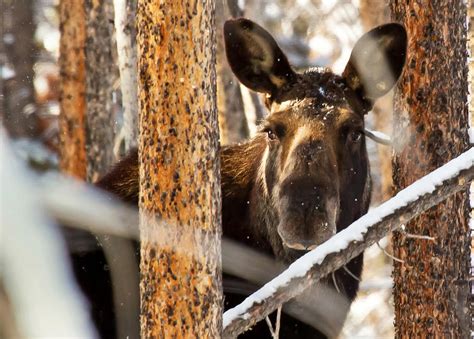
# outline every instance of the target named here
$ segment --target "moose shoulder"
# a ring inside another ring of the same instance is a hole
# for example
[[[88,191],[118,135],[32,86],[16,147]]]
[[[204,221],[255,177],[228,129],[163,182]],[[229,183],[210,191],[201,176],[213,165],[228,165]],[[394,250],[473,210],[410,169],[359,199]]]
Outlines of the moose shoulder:
[[[240,82],[252,90],[263,93],[270,113],[262,123],[256,136],[243,144],[225,147],[221,151],[223,214],[223,235],[268,254],[285,263],[290,263],[307,251],[316,247],[365,213],[370,203],[370,178],[364,131],[364,116],[372,107],[375,100],[389,91],[399,78],[404,66],[407,38],[404,28],[397,24],[382,25],[365,34],[356,44],[343,74],[338,76],[327,69],[313,68],[298,74],[291,67],[285,55],[268,32],[252,21],[241,18],[225,22],[224,28],[225,46],[229,64]],[[138,202],[138,158],[135,150],[96,184],[132,203]],[[360,277],[363,259],[361,254],[327,280],[327,284],[351,300],[355,298],[359,282],[350,275]],[[291,318],[282,317],[281,337],[318,337],[323,335],[316,330]],[[266,325],[258,325],[244,336],[271,337]],[[245,297],[226,293],[226,307],[231,307]]]

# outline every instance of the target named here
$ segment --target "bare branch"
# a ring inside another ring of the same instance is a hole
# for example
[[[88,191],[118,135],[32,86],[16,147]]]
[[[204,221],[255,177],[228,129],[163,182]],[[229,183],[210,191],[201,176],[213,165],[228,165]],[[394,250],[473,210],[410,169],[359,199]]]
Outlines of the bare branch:
[[[373,210],[317,248],[296,261],[284,272],[248,298],[241,304],[227,311],[224,315],[224,337],[234,337],[245,331],[272,312],[282,304],[301,293],[317,281],[345,264],[398,227],[454,194],[466,188],[474,176],[474,149],[470,149],[457,158],[421,179],[400,192],[393,198]]]
[[[382,250],[384,254],[393,260],[398,262],[400,263],[404,263],[404,260],[398,258],[391,254],[377,242],[377,246],[378,246],[380,250]]]
[[[418,239],[423,240],[435,241],[437,239],[434,237],[428,236],[415,234],[409,233],[406,231],[404,225],[402,225],[399,230],[406,238]]]

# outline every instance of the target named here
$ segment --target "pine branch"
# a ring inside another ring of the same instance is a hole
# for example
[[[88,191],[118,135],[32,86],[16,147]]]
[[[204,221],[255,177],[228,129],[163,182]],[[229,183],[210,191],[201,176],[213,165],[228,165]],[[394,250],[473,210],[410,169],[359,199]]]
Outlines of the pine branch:
[[[457,158],[421,179],[400,192],[394,197],[370,212],[317,248],[299,259],[280,275],[246,299],[243,303],[225,312],[223,337],[235,337],[248,329],[271,313],[281,305],[301,293],[320,279],[346,264],[370,246],[375,243],[400,226],[456,193],[468,187],[469,182],[474,179],[474,149],[470,149]]]

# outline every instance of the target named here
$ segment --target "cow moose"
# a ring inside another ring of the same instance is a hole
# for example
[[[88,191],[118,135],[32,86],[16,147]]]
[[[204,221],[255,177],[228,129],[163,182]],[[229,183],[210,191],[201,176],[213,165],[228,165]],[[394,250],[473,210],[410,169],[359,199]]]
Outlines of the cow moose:
[[[366,213],[370,203],[371,185],[364,130],[364,117],[372,107],[375,100],[385,94],[394,86],[404,68],[407,40],[405,29],[401,25],[393,23],[377,27],[364,35],[356,44],[342,75],[337,75],[325,68],[312,68],[302,73],[294,72],[286,56],[268,32],[250,20],[240,18],[226,21],[224,31],[226,53],[230,67],[241,83],[250,89],[265,95],[265,103],[270,113],[261,124],[256,136],[241,144],[223,147],[220,152],[221,161],[223,233],[227,237],[272,256],[288,265],[307,251],[313,249]],[[74,267],[88,267],[87,271],[76,269],[76,276],[97,311],[94,316],[102,337],[115,337],[113,314],[107,317],[105,307],[112,307],[111,299],[102,292],[110,287],[110,278],[101,266],[105,259],[87,255],[73,255]],[[134,150],[98,182],[97,186],[116,195],[126,202],[137,204],[139,191],[138,150]],[[352,276],[360,277],[363,263],[362,253],[327,280],[327,284],[352,301],[356,297],[359,281]],[[280,336],[284,338],[314,338],[325,337],[319,331],[297,320],[282,316]],[[265,324],[257,325],[242,336],[260,338],[271,336]],[[224,305],[228,308],[243,300],[245,296],[226,293]]]

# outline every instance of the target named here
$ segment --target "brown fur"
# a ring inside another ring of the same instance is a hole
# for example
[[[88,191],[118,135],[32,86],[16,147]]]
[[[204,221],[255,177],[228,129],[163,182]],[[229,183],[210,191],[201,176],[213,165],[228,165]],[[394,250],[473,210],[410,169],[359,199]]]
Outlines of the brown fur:
[[[96,186],[115,195],[124,201],[131,204],[138,205],[139,189],[139,170],[138,151],[136,148],[131,150],[127,156],[120,161],[103,177],[96,183]]]

